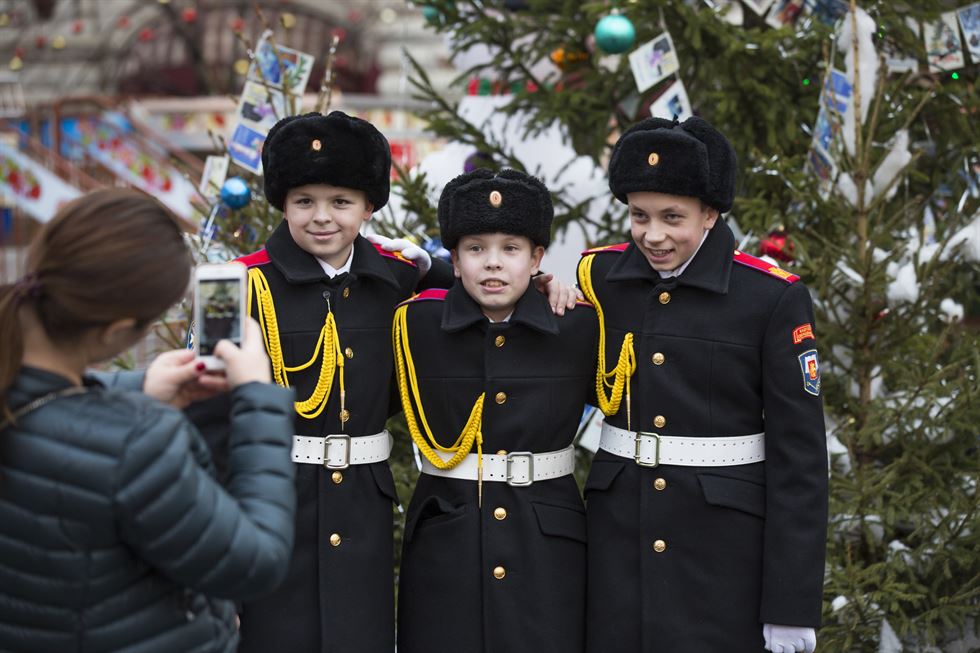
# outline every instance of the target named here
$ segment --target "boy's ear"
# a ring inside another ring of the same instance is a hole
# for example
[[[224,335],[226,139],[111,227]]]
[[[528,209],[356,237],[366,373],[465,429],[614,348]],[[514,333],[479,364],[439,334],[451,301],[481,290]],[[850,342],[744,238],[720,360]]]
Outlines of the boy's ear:
[[[531,254],[532,266],[531,272],[534,276],[540,271],[540,267],[546,249],[540,245],[535,245]]]
[[[704,225],[706,230],[709,230],[713,228],[720,214],[718,210],[712,207],[705,207],[704,210],[707,213]]]
[[[459,265],[457,251],[456,249],[450,250],[451,260],[453,266],[454,276],[457,278],[461,278],[461,273]]]

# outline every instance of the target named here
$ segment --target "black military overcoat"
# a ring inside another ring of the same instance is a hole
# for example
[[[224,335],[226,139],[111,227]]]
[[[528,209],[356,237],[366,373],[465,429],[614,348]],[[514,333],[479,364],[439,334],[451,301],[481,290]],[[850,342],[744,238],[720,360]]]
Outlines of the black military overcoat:
[[[407,514],[399,590],[398,653],[576,653],[584,650],[586,524],[583,504],[575,481],[571,475],[518,488],[497,481],[483,483],[482,508],[478,507],[477,482],[421,474]],[[508,322],[491,324],[458,282],[443,298],[415,299],[408,305],[407,326],[423,405],[433,433],[441,444],[450,446],[460,433],[479,394],[486,393],[483,423],[484,453],[526,451],[541,453],[565,448],[572,443],[594,380],[597,326],[595,310],[584,304],[560,317],[553,315],[545,297],[531,287],[521,298]]]
[[[293,558],[287,578],[274,594],[243,605],[240,652],[250,653],[390,653],[394,650],[393,501],[397,501],[393,479],[386,461],[332,471],[318,465],[297,465],[297,522]],[[265,249],[240,259],[250,266],[259,266],[268,281],[275,306],[285,365],[296,366],[311,358],[326,316],[328,298],[337,322],[341,349],[345,356],[346,408],[351,415],[343,428],[340,420],[339,377],[335,376],[327,406],[317,419],[295,418],[296,435],[321,437],[332,432],[360,436],[382,432],[393,407],[391,388],[393,361],[390,330],[394,307],[413,293],[420,277],[415,265],[380,251],[360,235],[355,241],[351,273],[329,280],[315,258],[294,244],[284,221],[267,241]],[[311,396],[320,368],[319,362],[305,371],[288,374],[299,401]],[[257,306],[253,297],[252,315],[257,318]]]
[[[686,270],[679,277],[662,279],[633,244],[599,250],[593,258],[592,279],[605,322],[607,369],[615,364],[626,332],[634,333],[637,369],[632,378],[632,428],[668,436],[717,437],[765,433],[765,462],[729,467],[638,466],[633,460],[598,451],[586,485],[589,542],[588,653],[754,653],[763,651],[762,623],[816,627],[820,621],[827,513],[827,456],[811,300],[806,288],[792,275],[736,251],[729,227],[719,220]],[[608,422],[620,428],[627,428],[626,402]]]

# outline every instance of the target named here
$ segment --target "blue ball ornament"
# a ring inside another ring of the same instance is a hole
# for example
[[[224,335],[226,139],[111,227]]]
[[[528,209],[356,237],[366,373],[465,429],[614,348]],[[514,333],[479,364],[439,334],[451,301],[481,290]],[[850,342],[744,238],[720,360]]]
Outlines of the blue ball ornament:
[[[594,33],[597,46],[604,52],[608,54],[620,54],[631,48],[635,40],[636,32],[634,25],[627,17],[620,14],[611,14],[600,19],[595,28]]]
[[[247,183],[240,177],[231,177],[225,181],[220,190],[220,200],[228,207],[235,210],[240,209],[248,205],[251,199],[251,190]]]

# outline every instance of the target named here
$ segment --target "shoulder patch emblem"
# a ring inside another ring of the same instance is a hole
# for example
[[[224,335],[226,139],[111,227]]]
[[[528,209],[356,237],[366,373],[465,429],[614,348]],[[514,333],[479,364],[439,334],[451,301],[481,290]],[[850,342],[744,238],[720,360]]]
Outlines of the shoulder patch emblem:
[[[581,255],[586,255],[600,253],[604,252],[621,253],[629,246],[629,242],[598,247],[583,251]]]
[[[794,345],[799,344],[807,339],[815,340],[815,338],[811,323],[806,323],[796,327],[793,331],[792,336]]]
[[[413,261],[403,256],[400,251],[388,251],[383,249],[380,245],[372,243],[376,250],[381,256],[392,259],[398,260],[413,267],[417,267],[417,264]]]
[[[804,390],[809,393],[815,396],[819,396],[821,383],[819,364],[816,349],[811,349],[800,354],[798,358],[800,362],[803,379]]]
[[[793,283],[799,280],[799,276],[786,271],[761,259],[747,254],[738,250],[734,250],[734,261],[742,265],[753,268],[770,275],[784,280],[789,283]]]
[[[242,263],[249,268],[269,263],[271,260],[266,249],[264,248],[253,253],[236,258],[235,261]]]
[[[430,300],[440,301],[444,300],[448,291],[447,289],[427,289],[413,296],[399,304],[400,306],[419,301]]]

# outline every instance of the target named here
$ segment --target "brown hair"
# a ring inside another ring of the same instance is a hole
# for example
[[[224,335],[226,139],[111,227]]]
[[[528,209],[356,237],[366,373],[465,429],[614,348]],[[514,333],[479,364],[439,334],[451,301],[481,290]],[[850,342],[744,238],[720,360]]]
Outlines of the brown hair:
[[[90,329],[130,317],[142,325],[148,324],[163,314],[187,290],[192,260],[177,220],[160,202],[136,190],[114,188],[95,191],[66,204],[39,232],[28,249],[26,274],[17,284],[0,286],[0,393],[0,411],[9,418],[6,394],[18,373],[22,361],[23,345],[18,309],[25,304],[32,306],[49,339],[70,345]]]

